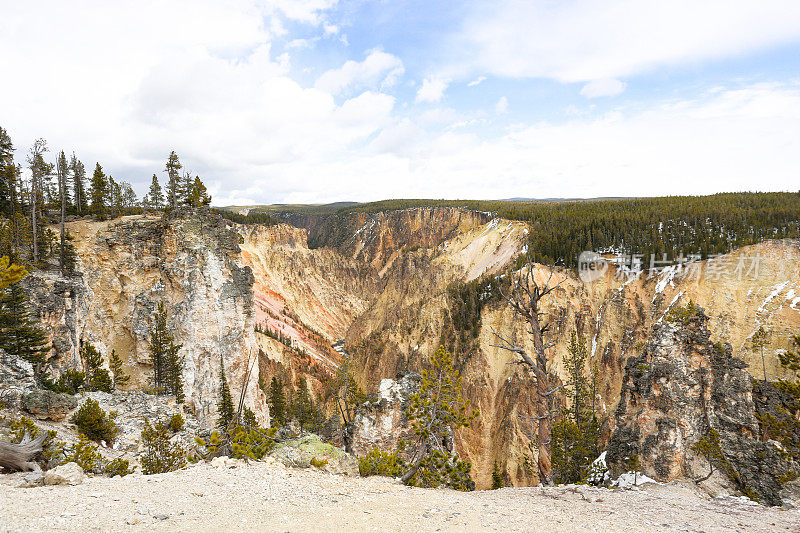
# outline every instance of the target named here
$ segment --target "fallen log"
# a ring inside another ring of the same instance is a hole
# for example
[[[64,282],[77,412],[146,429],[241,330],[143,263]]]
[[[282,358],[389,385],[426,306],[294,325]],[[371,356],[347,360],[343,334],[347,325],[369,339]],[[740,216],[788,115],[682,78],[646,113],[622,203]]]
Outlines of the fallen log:
[[[32,440],[29,435],[26,433],[21,443],[16,444],[0,441],[0,467],[13,471],[39,471],[41,470],[38,464],[31,460],[34,456],[42,451],[42,445],[47,435],[43,434]]]

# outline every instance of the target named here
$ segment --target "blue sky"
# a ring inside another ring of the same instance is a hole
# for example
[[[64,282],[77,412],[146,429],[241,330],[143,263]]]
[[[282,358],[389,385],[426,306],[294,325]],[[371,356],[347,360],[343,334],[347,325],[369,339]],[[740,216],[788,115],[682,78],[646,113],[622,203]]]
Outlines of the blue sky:
[[[284,202],[364,201],[402,197],[463,198],[636,196],[747,190],[798,190],[800,161],[800,3],[794,1],[576,0],[467,2],[292,0],[176,1],[161,3],[154,0],[132,4],[88,1],[76,6],[53,3],[7,3],[0,24],[0,71],[11,74],[12,83],[0,83],[0,124],[12,134],[20,161],[35,138],[45,137],[53,150],[74,151],[90,169],[97,160],[117,179],[129,180],[143,194],[154,171],[162,178],[167,153],[176,149],[187,169],[202,175],[219,205]]]

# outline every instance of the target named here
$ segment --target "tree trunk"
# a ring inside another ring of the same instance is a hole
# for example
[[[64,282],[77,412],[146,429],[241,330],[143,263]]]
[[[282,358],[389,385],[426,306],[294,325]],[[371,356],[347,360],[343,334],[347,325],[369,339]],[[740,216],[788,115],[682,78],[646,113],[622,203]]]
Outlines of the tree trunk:
[[[416,459],[409,470],[401,478],[401,482],[406,485],[408,482],[418,471],[422,462],[427,455],[428,444],[427,439],[423,445],[423,449],[420,449]]]
[[[536,355],[534,371],[536,379],[538,429],[537,433],[538,447],[538,457],[537,464],[539,481],[545,485],[552,485],[551,462],[551,415],[550,396],[548,392],[548,383],[547,360],[538,317],[538,305],[533,311],[528,320]]]
[[[36,214],[37,194],[36,179],[35,172],[31,179],[31,224],[33,239],[32,243],[33,251],[33,259],[34,263],[38,261],[37,217]]]
[[[40,471],[39,465],[31,460],[36,454],[42,451],[42,445],[47,435],[43,434],[33,440],[26,434],[24,440],[19,444],[14,444],[0,441],[0,467],[13,471]]]
[[[61,166],[59,158],[58,170],[59,190],[61,198],[60,238],[60,269],[63,276],[65,273],[65,228],[66,192],[66,177]]]

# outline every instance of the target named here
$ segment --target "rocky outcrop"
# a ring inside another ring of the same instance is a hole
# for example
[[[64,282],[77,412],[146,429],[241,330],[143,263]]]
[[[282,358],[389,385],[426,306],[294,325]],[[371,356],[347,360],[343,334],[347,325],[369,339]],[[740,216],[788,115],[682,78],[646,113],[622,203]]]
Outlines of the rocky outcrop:
[[[357,407],[355,416],[346,431],[346,447],[349,452],[359,456],[364,456],[375,448],[388,452],[393,452],[397,447],[398,441],[408,436],[409,426],[408,421],[404,414],[406,404],[411,395],[419,392],[421,377],[416,373],[407,373],[396,380],[384,379],[380,381],[376,400],[367,402]]]
[[[174,397],[150,395],[139,391],[117,391],[113,393],[92,392],[79,396],[81,404],[87,398],[95,399],[104,411],[117,413],[115,421],[120,430],[113,443],[114,450],[127,452],[133,454],[140,453],[143,449],[141,438],[141,433],[146,419],[152,424],[159,420],[168,422],[173,415],[180,414],[184,419],[184,426],[176,433],[175,438],[187,445],[194,444],[194,436],[199,434],[204,429],[196,417],[182,405],[176,403]]]
[[[113,349],[121,357],[126,372],[133,378],[129,386],[135,388],[149,387],[152,373],[149,358],[149,327],[159,302],[166,301],[169,311],[169,325],[185,359],[183,377],[187,408],[207,426],[215,423],[220,360],[224,362],[227,377],[234,395],[246,388],[245,403],[264,424],[269,419],[265,399],[258,386],[258,347],[253,335],[253,275],[249,267],[240,263],[240,237],[228,222],[206,210],[177,209],[167,218],[141,216],[127,217],[107,222],[75,221],[68,226],[74,236],[81,276],[68,279],[45,273],[34,273],[27,282],[42,320],[53,337],[52,373],[56,375],[69,368],[82,369],[77,352],[81,342],[93,342],[107,358]]]
[[[33,366],[27,361],[19,357],[9,354],[0,348],[0,405],[5,404],[18,406],[24,394],[36,388],[36,383]]]
[[[714,431],[719,435],[719,450],[728,466],[724,468],[739,490],[753,494],[768,504],[780,504],[778,477],[786,470],[777,449],[760,441],[750,376],[743,361],[732,356],[730,345],[711,342],[707,315],[700,308],[671,322],[667,321],[656,326],[652,336],[641,354],[628,360],[619,403],[615,414],[616,428],[611,438],[606,459],[613,477],[634,468],[659,481],[668,481],[685,475],[701,477],[687,469],[694,445]]]
[[[69,413],[77,407],[78,403],[77,399],[73,396],[67,394],[59,393],[47,390],[35,390],[23,396],[22,404],[23,409],[37,418],[42,420],[61,421],[65,419]]]
[[[332,474],[352,476],[359,476],[358,460],[351,455],[329,444],[322,442],[318,436],[312,434],[278,444],[270,454],[271,457],[288,467],[303,468],[315,467]]]
[[[44,485],[79,485],[84,481],[85,475],[83,470],[76,462],[70,462],[47,471],[44,476]]]

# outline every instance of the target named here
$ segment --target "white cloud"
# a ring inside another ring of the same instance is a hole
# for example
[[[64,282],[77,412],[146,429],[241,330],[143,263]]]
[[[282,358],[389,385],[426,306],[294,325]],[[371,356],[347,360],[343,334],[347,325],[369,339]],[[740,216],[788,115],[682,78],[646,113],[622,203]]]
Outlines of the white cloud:
[[[435,103],[441,100],[445,91],[449,84],[449,80],[437,78],[426,78],[417,93],[416,98],[416,102],[424,102]]]
[[[312,25],[319,36],[324,33],[325,11],[308,7],[331,2],[272,2],[268,8],[253,0],[239,0],[222,6],[211,0],[123,5],[99,1],[84,9],[58,2],[45,5],[17,2],[5,7],[0,23],[0,73],[14,73],[10,83],[0,83],[0,120],[15,142],[19,162],[35,137],[46,136],[53,150],[75,150],[90,169],[97,160],[117,178],[137,181],[143,193],[153,172],[161,172],[169,150],[177,150],[183,162],[205,179],[217,203],[360,200],[394,197],[471,197],[640,195],[711,192],[748,189],[797,189],[795,168],[800,167],[800,85],[761,84],[738,88],[721,86],[687,99],[614,106],[617,112],[600,116],[592,105],[583,105],[561,123],[517,124],[503,134],[485,125],[501,122],[479,110],[463,112],[436,105],[403,108],[394,97],[380,91],[402,73],[402,60],[386,52],[372,51],[361,61],[351,61],[321,76],[315,86],[305,86],[292,78],[293,57],[277,54],[272,44],[287,18]],[[542,72],[587,82],[616,77],[615,69],[588,67],[608,64],[609,50],[598,50],[595,62],[565,52]],[[416,93],[417,102],[441,103],[451,78],[428,77]],[[502,112],[509,103],[501,98],[494,111]],[[578,60],[573,73],[564,58]],[[403,84],[397,94],[415,91]],[[586,49],[596,41],[588,35]]]
[[[473,87],[478,85],[487,79],[486,76],[479,76],[479,77],[471,81],[467,84],[469,87]]]
[[[800,41],[800,2],[793,0],[707,0],[700,2],[693,0],[639,0],[632,2],[627,0],[550,2],[523,0],[501,0],[491,3],[478,3],[466,20],[459,36],[448,48],[458,51],[458,57],[451,58],[454,71],[467,75],[478,72],[510,77],[540,77],[572,82],[624,77],[659,67],[735,56]]]
[[[380,84],[387,88],[394,85],[399,77],[403,75],[404,71],[403,63],[397,56],[377,50],[371,52],[362,62],[349,60],[340,68],[327,71],[318,78],[315,86],[319,89],[334,94],[338,94],[348,89],[355,88],[374,87]]]
[[[602,79],[600,80],[594,80],[585,85],[581,90],[580,94],[588,98],[593,98],[609,96],[615,96],[620,94],[627,88],[625,83],[615,79]]]
[[[795,169],[800,165],[800,85],[755,85],[700,95],[693,99],[660,102],[646,109],[627,109],[591,118],[582,116],[564,124],[540,123],[519,127],[495,139],[482,139],[471,133],[433,133],[406,119],[381,132],[369,151],[348,159],[296,171],[312,175],[323,175],[338,182],[336,193],[325,190],[323,179],[292,195],[295,201],[324,201],[347,198],[359,200],[399,197],[463,198],[628,196],[633,195],[701,194],[740,190],[797,190]],[[360,180],[355,176],[382,176],[382,180]]]
[[[495,105],[495,112],[498,114],[504,114],[508,112],[508,101],[507,97],[503,96],[502,95]]]

